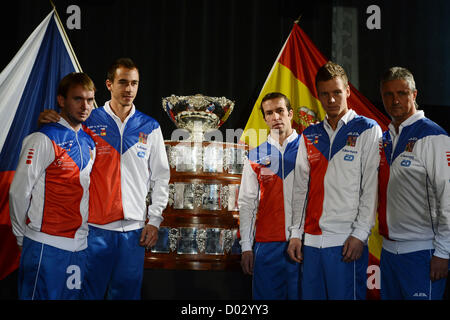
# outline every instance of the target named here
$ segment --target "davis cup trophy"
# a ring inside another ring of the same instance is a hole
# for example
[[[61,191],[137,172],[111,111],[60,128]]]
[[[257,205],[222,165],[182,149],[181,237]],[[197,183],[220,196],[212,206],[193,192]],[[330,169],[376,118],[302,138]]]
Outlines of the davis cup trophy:
[[[164,220],[160,226],[158,243],[146,254],[145,267],[151,268],[205,270],[222,270],[239,268],[240,248],[237,237],[238,225],[238,195],[244,160],[247,152],[246,145],[224,142],[218,129],[227,119],[234,107],[234,103],[224,97],[209,97],[198,94],[191,96],[171,96],[162,99],[162,107],[179,129],[172,135],[172,141],[165,141],[167,154],[171,171],[171,177],[169,185],[169,202],[163,213]],[[216,136],[213,142],[205,138],[208,134]]]

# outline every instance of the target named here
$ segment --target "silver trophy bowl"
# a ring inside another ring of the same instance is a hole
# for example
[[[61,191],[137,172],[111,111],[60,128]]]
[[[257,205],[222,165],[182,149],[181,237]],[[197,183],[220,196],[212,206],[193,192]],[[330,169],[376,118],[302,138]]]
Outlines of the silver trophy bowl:
[[[234,102],[224,97],[211,97],[200,94],[189,96],[179,96],[173,95],[162,99],[162,106],[165,111],[178,128],[188,130],[190,133],[189,141],[203,141],[204,133],[217,129],[225,122],[233,110]]]

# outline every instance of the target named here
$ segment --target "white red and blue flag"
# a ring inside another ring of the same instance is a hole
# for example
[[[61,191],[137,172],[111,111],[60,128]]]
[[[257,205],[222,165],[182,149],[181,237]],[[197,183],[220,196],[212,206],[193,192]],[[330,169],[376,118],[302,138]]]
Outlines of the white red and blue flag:
[[[56,95],[58,83],[66,74],[76,71],[81,71],[63,27],[54,8],[32,33],[11,61],[0,74],[0,241],[1,245],[0,254],[0,280],[4,278],[18,267],[20,254],[11,227],[8,199],[9,188],[13,179],[24,137],[36,130],[38,115],[45,109],[57,109]]]

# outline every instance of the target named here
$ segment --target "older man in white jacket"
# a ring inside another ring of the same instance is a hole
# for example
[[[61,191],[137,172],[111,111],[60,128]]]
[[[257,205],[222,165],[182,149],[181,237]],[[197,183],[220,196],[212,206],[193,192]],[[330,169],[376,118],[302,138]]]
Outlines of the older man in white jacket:
[[[383,239],[383,247],[380,260],[381,278],[381,299],[442,299],[445,287],[450,249],[450,139],[445,131],[435,123],[424,116],[424,112],[417,110],[415,81],[411,72],[405,68],[393,67],[384,73],[381,80],[381,93],[384,106],[392,119],[389,130],[383,133],[379,177],[379,229]]]

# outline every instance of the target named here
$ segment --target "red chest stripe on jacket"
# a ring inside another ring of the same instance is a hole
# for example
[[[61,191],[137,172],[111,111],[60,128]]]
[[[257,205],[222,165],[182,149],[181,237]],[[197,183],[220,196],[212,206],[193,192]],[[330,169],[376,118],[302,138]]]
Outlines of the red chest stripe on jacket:
[[[324,198],[324,180],[328,165],[328,161],[324,155],[317,149],[312,141],[305,137],[305,142],[308,154],[308,159],[310,166],[310,183],[308,193],[308,201],[305,220],[305,232],[309,234],[318,235],[323,233],[319,225],[319,221],[322,215]]]
[[[122,202],[121,184],[120,153],[102,138],[94,133],[86,127],[83,129],[92,137],[96,144],[96,158],[91,173],[89,208],[89,222],[97,224],[106,224],[114,221],[123,219],[124,217]]]
[[[76,232],[82,223],[82,218],[80,214],[80,204],[83,194],[83,189],[80,183],[80,174],[78,166],[68,154],[66,150],[58,146],[52,141],[55,152],[55,159],[46,170],[45,185],[45,197],[41,231],[47,234],[71,238],[74,238]],[[64,211],[61,204],[64,204]]]
[[[387,214],[387,191],[390,173],[390,168],[386,156],[384,149],[380,147],[380,163],[378,175],[378,194],[379,198],[378,203],[378,215],[379,229],[379,233],[386,238],[389,238],[389,234],[388,230],[386,214]]]
[[[273,172],[267,167],[263,165],[251,162],[252,167],[257,176],[260,187],[261,196],[256,219],[256,226],[255,241],[260,242],[286,241],[285,226],[285,216],[283,190],[283,181],[277,174]]]

